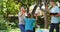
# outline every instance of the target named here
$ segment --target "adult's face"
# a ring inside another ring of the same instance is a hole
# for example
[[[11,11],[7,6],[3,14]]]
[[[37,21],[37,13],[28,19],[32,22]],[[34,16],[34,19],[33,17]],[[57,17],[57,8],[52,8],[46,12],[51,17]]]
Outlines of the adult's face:
[[[50,5],[53,6],[53,2],[50,2]]]
[[[24,8],[25,7],[21,7],[21,12],[24,13],[26,12]]]

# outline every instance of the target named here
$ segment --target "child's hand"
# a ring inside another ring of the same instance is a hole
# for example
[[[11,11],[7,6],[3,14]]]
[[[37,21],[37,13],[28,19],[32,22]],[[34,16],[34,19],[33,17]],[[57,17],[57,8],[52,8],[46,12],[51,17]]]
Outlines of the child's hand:
[[[38,16],[38,14],[34,14],[34,16]]]

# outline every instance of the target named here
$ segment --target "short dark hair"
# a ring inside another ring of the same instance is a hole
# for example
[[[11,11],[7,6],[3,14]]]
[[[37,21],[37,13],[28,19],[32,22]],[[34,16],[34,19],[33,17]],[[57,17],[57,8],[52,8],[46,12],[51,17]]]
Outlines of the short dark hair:
[[[55,0],[50,0],[50,2],[55,2]]]
[[[31,13],[28,13],[28,16],[31,16]]]
[[[52,3],[56,4],[55,0],[50,0],[50,2],[54,2]]]

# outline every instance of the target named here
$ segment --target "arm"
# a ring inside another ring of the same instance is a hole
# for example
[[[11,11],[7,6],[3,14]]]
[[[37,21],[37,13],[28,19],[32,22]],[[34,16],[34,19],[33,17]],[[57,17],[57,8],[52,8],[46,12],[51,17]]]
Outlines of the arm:
[[[25,23],[27,19],[25,16],[24,19]]]
[[[18,17],[21,17],[23,15],[20,11],[18,14]]]
[[[54,16],[60,16],[60,8],[59,7],[55,8],[57,9],[57,12],[58,14]]]
[[[38,16],[36,16],[36,22],[38,20]]]
[[[38,19],[38,15],[36,14],[33,15],[36,17],[36,22]]]
[[[58,17],[59,15],[60,17],[60,13],[56,14],[58,15],[54,15]]]
[[[36,14],[33,15],[36,17],[36,24],[37,26],[38,16],[37,14]]]

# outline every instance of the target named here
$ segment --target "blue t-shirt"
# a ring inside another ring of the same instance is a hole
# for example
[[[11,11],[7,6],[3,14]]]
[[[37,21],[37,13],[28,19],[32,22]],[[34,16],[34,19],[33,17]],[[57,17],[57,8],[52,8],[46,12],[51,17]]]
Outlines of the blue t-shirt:
[[[33,24],[35,21],[35,19],[33,18],[24,18],[25,22],[25,30],[33,30]]]
[[[55,16],[51,16],[51,23],[59,23],[60,19],[59,21],[60,17],[59,15],[59,17]],[[50,10],[50,13],[60,13],[60,11],[59,7],[56,6],[54,7]]]

